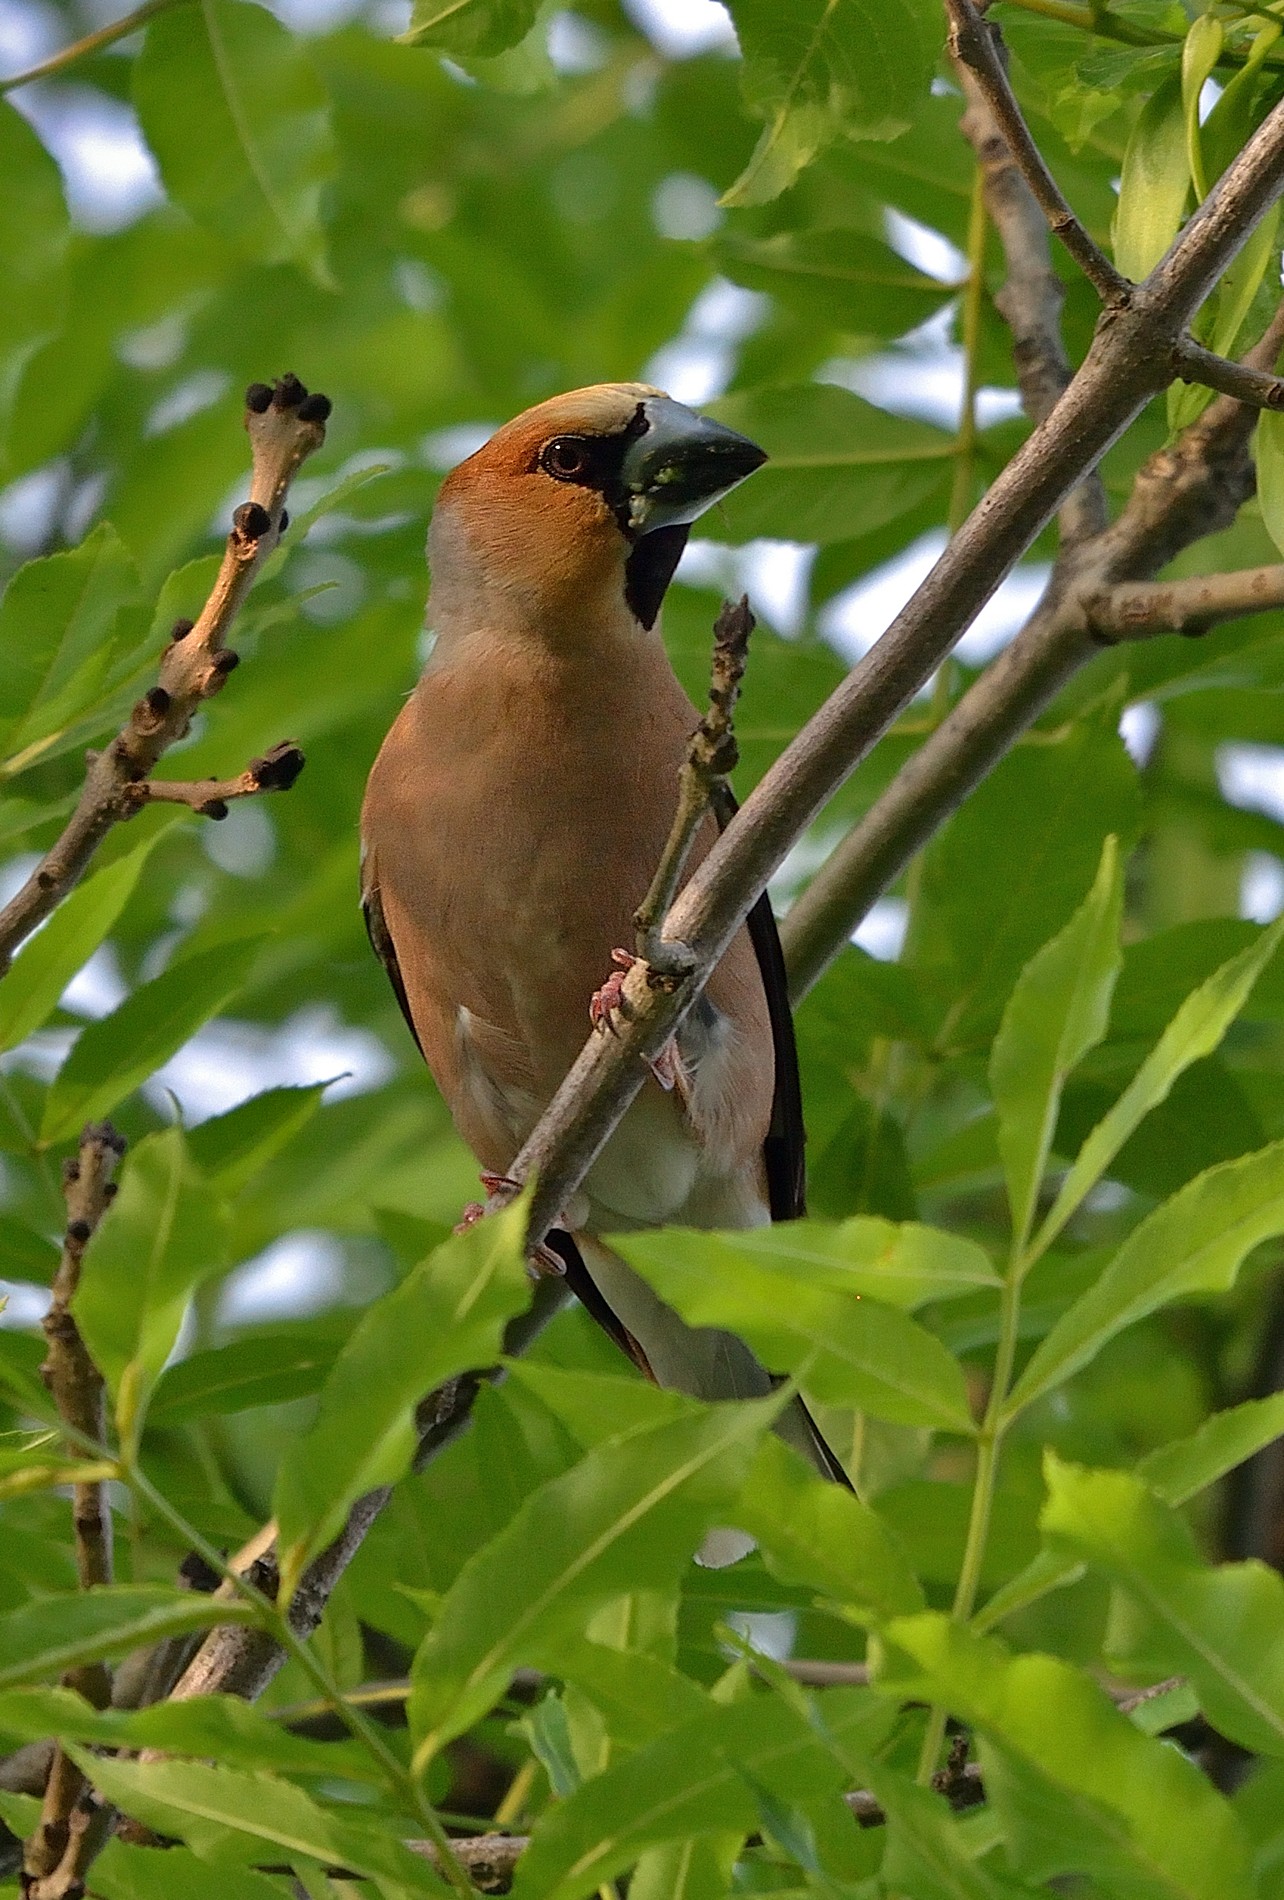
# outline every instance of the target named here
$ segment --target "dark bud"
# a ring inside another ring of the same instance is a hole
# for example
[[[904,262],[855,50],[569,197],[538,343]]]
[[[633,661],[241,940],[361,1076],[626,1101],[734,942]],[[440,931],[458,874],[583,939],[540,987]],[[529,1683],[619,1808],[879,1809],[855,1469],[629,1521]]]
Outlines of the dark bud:
[[[178,1576],[181,1585],[203,1594],[212,1594],[222,1581],[220,1574],[197,1552],[191,1551],[183,1559],[178,1569]]]
[[[299,407],[299,418],[307,422],[323,423],[329,418],[333,406],[331,400],[321,393],[315,393],[306,397]]]
[[[228,805],[223,799],[212,799],[197,807],[198,813],[216,821],[221,821],[228,816]]]
[[[266,509],[256,502],[246,502],[238,507],[233,513],[233,524],[238,533],[250,541],[257,541],[270,531],[271,519]]]
[[[89,1223],[82,1219],[76,1219],[69,1222],[66,1230],[67,1240],[81,1244],[89,1240],[92,1230]]]
[[[291,788],[304,768],[305,760],[304,754],[295,742],[282,742],[270,750],[265,756],[251,761],[247,771],[260,791],[285,791]]]
[[[282,534],[288,529],[290,518],[287,510],[282,509],[279,520],[278,527],[278,532]]]
[[[145,696],[145,703],[152,715],[158,719],[163,719],[170,711],[172,703],[171,696],[167,690],[158,685],[150,689]]]
[[[61,1175],[64,1189],[72,1185],[79,1180],[80,1172],[79,1161],[76,1156],[68,1157],[63,1161]]]
[[[56,884],[57,880],[54,873],[46,869],[42,869],[37,874],[37,883],[39,887],[46,890],[51,888]]]
[[[186,617],[180,617],[173,622],[170,635],[171,643],[180,641],[193,631],[195,624],[193,619]]]
[[[84,1881],[78,1879],[70,1882],[64,1889],[65,1900],[85,1900],[86,1888]]]
[[[240,654],[230,649],[223,649],[214,656],[211,663],[212,669],[217,676],[226,677],[240,664]]]
[[[1178,630],[1180,636],[1187,639],[1199,639],[1205,636],[1210,630],[1209,625],[1199,624],[1181,626]]]
[[[256,414],[264,414],[273,401],[273,390],[270,385],[257,381],[248,387],[245,397],[245,403],[248,410]]]
[[[287,372],[275,385],[272,399],[275,407],[281,410],[290,410],[298,408],[304,401],[309,392],[296,375]]]
[[[110,1182],[104,1186],[103,1193],[105,1202],[109,1204],[114,1201],[119,1191],[118,1183]]]

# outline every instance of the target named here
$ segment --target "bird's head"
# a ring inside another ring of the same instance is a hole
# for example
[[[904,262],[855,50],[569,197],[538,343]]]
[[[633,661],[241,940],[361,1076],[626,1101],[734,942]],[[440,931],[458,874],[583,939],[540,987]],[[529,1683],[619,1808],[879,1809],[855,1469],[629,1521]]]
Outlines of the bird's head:
[[[434,622],[480,614],[492,624],[518,616],[553,639],[625,609],[646,628],[653,625],[693,520],[768,459],[755,443],[643,383],[604,384],[554,397],[511,420],[447,477],[440,492],[429,537]]]

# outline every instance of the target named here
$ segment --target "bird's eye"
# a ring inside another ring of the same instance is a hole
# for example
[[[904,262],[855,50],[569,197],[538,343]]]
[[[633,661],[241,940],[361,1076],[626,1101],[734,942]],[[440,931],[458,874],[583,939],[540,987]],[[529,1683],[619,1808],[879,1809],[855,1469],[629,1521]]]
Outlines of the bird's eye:
[[[572,480],[584,474],[588,466],[588,453],[585,443],[572,437],[558,437],[546,444],[539,457],[541,467],[558,480]]]

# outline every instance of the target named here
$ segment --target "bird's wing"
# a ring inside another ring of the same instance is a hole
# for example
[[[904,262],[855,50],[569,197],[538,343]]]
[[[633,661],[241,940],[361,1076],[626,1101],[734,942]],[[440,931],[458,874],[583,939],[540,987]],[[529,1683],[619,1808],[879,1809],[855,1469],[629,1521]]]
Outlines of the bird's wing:
[[[387,925],[377,883],[373,877],[362,888],[362,911],[369,940],[388,977],[403,1016],[421,1055],[426,1055],[412,1016],[406,988],[397,957],[392,935]]]
[[[769,896],[764,892],[748,913],[747,924],[767,1000],[774,1052],[774,1089],[771,1118],[763,1146],[772,1221],[785,1221],[802,1217],[806,1214],[805,1140],[799,1063],[782,946]],[[714,812],[721,832],[739,809],[733,793],[724,785],[715,793]]]

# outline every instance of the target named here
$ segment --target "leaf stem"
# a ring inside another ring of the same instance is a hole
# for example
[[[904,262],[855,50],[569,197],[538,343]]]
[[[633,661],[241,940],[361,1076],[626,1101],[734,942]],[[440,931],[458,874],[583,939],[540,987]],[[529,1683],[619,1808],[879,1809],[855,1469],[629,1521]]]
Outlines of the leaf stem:
[[[995,1362],[985,1413],[977,1437],[977,1459],[965,1547],[951,1612],[954,1622],[966,1622],[974,1611],[988,1539],[1002,1439],[1007,1426],[1003,1414],[1014,1366],[1019,1327],[1020,1295],[1025,1263],[1015,1238],[1000,1300],[1000,1320]],[[945,1708],[932,1708],[918,1766],[918,1782],[929,1785],[936,1770],[947,1719]]]
[[[55,75],[81,59],[118,42],[159,14],[188,0],[146,0],[133,12],[75,41],[31,68],[0,80],[0,93],[8,92],[38,80]]]
[[[961,307],[961,338],[964,354],[965,376],[960,418],[955,447],[956,461],[947,518],[947,532],[952,536],[969,513],[977,442],[977,398],[980,374],[980,334],[985,284],[984,269],[989,220],[984,191],[985,180],[981,165],[974,167],[967,246],[968,270]]]

